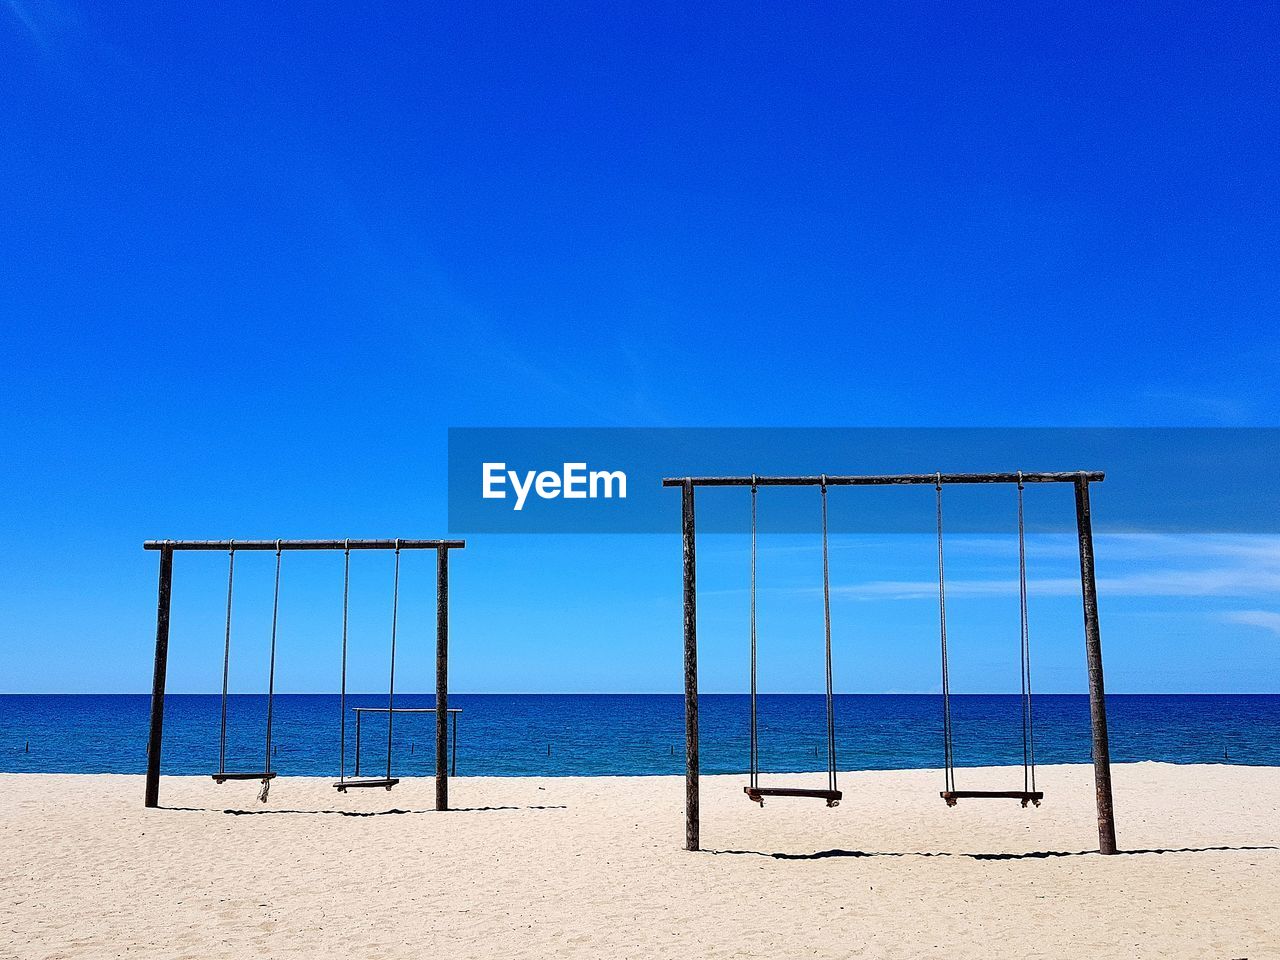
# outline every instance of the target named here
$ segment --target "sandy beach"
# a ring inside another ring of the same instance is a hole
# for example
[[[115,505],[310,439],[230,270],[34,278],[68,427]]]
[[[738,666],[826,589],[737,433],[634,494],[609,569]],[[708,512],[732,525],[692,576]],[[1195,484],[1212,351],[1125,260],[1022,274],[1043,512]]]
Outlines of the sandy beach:
[[[204,778],[164,778],[161,810],[143,810],[140,776],[0,775],[0,843],[5,851],[0,954],[16,957],[489,957],[1280,957],[1280,769],[1143,763],[1114,767],[1121,856],[1097,856],[1090,767],[1043,767],[1044,807],[1022,811],[1015,802],[975,801],[948,810],[938,797],[938,771],[843,773],[844,804],[833,810],[805,801],[772,801],[761,810],[742,797],[742,777],[703,779],[703,853],[682,851],[682,778],[464,778],[451,782],[452,813],[434,813],[432,780],[408,780],[395,789],[336,794],[324,779],[279,779],[265,805],[255,801],[256,783],[216,786]],[[960,770],[965,785],[996,787],[1020,770]]]

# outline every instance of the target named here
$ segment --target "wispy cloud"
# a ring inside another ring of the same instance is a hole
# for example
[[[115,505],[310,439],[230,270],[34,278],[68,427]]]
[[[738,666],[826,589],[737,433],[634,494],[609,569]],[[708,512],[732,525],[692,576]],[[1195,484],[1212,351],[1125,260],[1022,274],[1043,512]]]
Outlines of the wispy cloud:
[[[1245,397],[1189,391],[1182,389],[1164,389],[1152,388],[1139,393],[1140,401],[1158,414],[1175,422],[1184,421],[1189,417],[1198,422],[1216,425],[1233,426],[1248,422],[1253,412],[1251,405]]]
[[[1134,597],[1255,598],[1280,595],[1280,536],[1192,536],[1128,535],[1098,538],[1099,575],[1098,586],[1100,595]],[[915,600],[937,597],[938,584],[935,575],[894,579],[845,579],[832,585],[833,596],[854,600]],[[1029,551],[1033,570],[1037,559],[1051,567],[1053,575],[1029,578],[1028,587],[1032,596],[1079,596],[1080,582],[1075,564],[1076,544],[1059,538],[1046,552]],[[1016,574],[1011,568],[1005,576],[948,578],[947,593],[958,596],[1008,596],[1017,592]],[[1009,542],[988,538],[972,538],[968,543],[970,555],[979,559],[986,553],[1007,559]],[[1260,611],[1241,611],[1242,615],[1260,615],[1255,619],[1234,621],[1270,628],[1280,616]],[[820,586],[803,584],[777,589],[803,596],[820,591]]]
[[[1225,622],[1257,627],[1280,638],[1280,612],[1261,610],[1239,610],[1224,612],[1221,617]]]
[[[1214,569],[1180,570],[1156,570],[1123,576],[1098,578],[1098,591],[1104,596],[1187,597],[1245,597],[1268,593],[1280,593],[1280,570],[1244,570],[1232,567]],[[936,596],[938,588],[937,580],[879,581],[833,586],[832,594],[854,599],[915,599]],[[947,580],[946,593],[960,596],[991,596],[1006,595],[1017,589],[1017,580],[1009,579],[985,579]],[[1074,577],[1028,579],[1028,591],[1035,596],[1073,596],[1080,594],[1080,580]]]
[[[49,48],[45,33],[34,14],[22,3],[17,0],[5,0],[5,5],[12,17],[27,33],[32,41],[43,51],[47,52]]]
[[[69,45],[74,45],[81,53],[86,37],[84,20],[73,0],[0,0],[0,30],[3,30],[3,21],[7,19],[14,24],[18,32],[46,57],[62,61],[66,59],[63,55],[70,51]],[[98,44],[95,48],[98,52],[108,52],[119,62],[118,50]]]

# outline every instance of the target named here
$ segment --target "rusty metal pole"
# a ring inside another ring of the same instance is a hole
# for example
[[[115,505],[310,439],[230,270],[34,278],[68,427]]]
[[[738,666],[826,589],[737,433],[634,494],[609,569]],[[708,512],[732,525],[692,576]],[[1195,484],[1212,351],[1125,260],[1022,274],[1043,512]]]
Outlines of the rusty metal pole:
[[[448,548],[437,549],[437,641],[436,664],[436,775],[436,811],[449,810],[448,799],[449,753],[448,674]]]
[[[1114,818],[1104,680],[1098,614],[1088,479],[1083,474],[1075,481],[1075,490],[1089,692],[1093,758],[1100,853],[1109,855],[1117,852]]]
[[[145,807],[154,808],[158,806],[162,743],[170,616],[173,550],[166,546],[161,548],[159,570],[156,639],[145,789]]]
[[[694,503],[694,487],[691,480],[685,479],[682,486],[683,582],[683,620],[686,754],[686,793],[685,816],[686,849],[692,851],[700,850],[698,687],[696,621],[696,569]]]

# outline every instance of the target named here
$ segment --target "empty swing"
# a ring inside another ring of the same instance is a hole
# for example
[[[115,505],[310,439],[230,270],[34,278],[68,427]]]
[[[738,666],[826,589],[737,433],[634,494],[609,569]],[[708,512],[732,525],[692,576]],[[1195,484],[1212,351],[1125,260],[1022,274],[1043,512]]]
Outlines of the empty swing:
[[[950,700],[948,645],[947,641],[943,544],[942,483],[940,472],[936,479],[938,582],[943,709],[944,756],[944,789],[940,794],[949,807],[954,807],[959,799],[982,798],[1018,799],[1024,809],[1030,803],[1038,807],[1044,794],[1036,789],[1027,592],[1024,511],[1022,471],[1018,471],[1017,498],[1019,565],[1021,686],[1023,760],[1024,785],[1022,791],[1000,791],[956,790]]]
[[[390,646],[390,670],[387,715],[388,720],[386,770],[384,777],[369,779],[348,779],[345,772],[347,655],[350,570],[350,541],[344,543],[344,583],[342,624],[340,717],[340,777],[333,785],[339,792],[345,792],[349,788],[365,788],[384,787],[389,792],[400,780],[392,777],[394,697],[395,660],[398,611],[398,591],[400,560],[400,542],[398,538],[395,542],[394,560],[392,616]]]
[[[825,474],[821,479],[823,579],[825,639],[827,764],[828,788],[824,789],[765,787],[759,785],[758,719],[757,702],[757,605],[756,601],[757,547],[757,482],[753,474],[751,488],[751,576],[750,599],[750,756],[749,785],[743,789],[749,799],[763,807],[765,797],[807,797],[824,799],[828,808],[838,806],[843,794],[838,788],[836,768],[831,634],[827,510],[827,487]]]
[[[265,803],[269,790],[270,782],[277,774],[271,769],[274,678],[278,616],[281,558],[281,545],[277,539],[270,651],[265,747],[265,762],[262,772],[231,772],[226,770],[226,740],[228,711],[229,673],[234,575],[235,543],[230,541],[229,551],[228,582],[224,644],[224,664],[221,700],[221,715],[218,771],[211,775],[216,784],[222,784],[229,780],[261,780],[259,800]]]

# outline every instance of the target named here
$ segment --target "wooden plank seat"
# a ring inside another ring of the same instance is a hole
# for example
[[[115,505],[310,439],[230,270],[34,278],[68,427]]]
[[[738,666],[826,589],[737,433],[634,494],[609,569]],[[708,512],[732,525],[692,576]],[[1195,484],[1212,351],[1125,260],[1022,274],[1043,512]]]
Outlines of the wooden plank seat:
[[[212,779],[219,784],[229,781],[269,781],[278,775],[274,772],[220,772],[211,775]]]
[[[394,786],[400,782],[399,778],[384,778],[380,779],[342,780],[332,784],[340,792],[344,792],[349,788],[371,788],[382,787],[389,791]]]
[[[764,797],[782,797],[817,798],[825,800],[828,807],[836,807],[842,798],[842,792],[838,790],[768,787],[744,787],[744,792],[753,802],[757,802],[763,807]]]
[[[946,802],[948,806],[955,806],[959,799],[995,798],[1020,800],[1024,809],[1030,803],[1038,807],[1044,795],[1042,791],[981,791],[969,790],[967,791],[943,791],[939,794]]]

